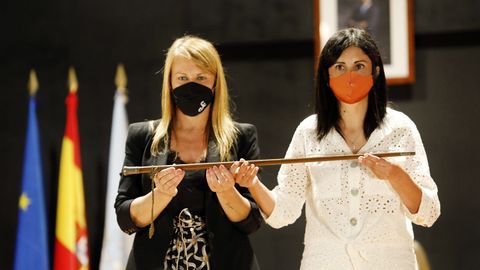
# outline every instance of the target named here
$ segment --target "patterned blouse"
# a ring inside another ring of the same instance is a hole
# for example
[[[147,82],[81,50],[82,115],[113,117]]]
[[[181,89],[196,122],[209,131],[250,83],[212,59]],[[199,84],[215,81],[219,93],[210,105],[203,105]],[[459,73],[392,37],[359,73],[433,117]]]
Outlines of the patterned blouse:
[[[171,221],[174,228],[174,234],[171,240],[164,259],[164,270],[186,270],[190,269],[201,270],[210,270],[208,235],[209,235],[205,220],[205,195],[208,188],[206,179],[205,170],[198,171],[186,171],[184,178],[177,188],[178,192],[170,203],[169,210],[175,214],[175,218]],[[185,162],[179,158],[176,152],[170,150],[167,160],[167,164],[185,164]],[[200,161],[205,163],[205,160]]]
[[[437,193],[437,187],[430,175],[427,158],[420,135],[415,125],[405,114],[388,108],[383,124],[373,132],[359,153],[410,151],[417,152],[414,156],[387,158],[392,162],[399,164],[421,188],[422,196],[420,207],[416,214],[410,213],[388,181],[380,180],[367,168],[359,164],[356,160],[282,165],[278,175],[278,186],[273,190],[276,197],[276,206],[266,221],[270,226],[277,228],[291,224],[300,216],[304,203],[306,204],[306,228],[304,240],[305,247],[300,269],[398,269],[417,269],[414,251],[412,222],[422,226],[432,226],[440,214],[440,205]],[[312,115],[300,123],[295,132],[285,157],[302,157],[326,155],[352,154],[350,149],[340,134],[334,129],[319,142],[316,138],[316,116]]]

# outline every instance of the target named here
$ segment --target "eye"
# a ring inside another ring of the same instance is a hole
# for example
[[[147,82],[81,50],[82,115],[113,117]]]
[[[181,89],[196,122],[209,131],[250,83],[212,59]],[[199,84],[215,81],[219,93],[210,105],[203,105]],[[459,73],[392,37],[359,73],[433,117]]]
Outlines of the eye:
[[[335,71],[342,71],[346,68],[342,65],[338,64],[334,66]]]
[[[365,65],[362,63],[358,63],[358,65],[357,63],[355,67],[356,69],[357,70],[361,70],[365,69]]]
[[[203,75],[199,75],[198,77],[197,75],[197,80],[202,81],[207,79],[207,77]]]
[[[177,77],[178,80],[183,81],[187,81],[188,79],[188,77],[183,75],[181,75]]]

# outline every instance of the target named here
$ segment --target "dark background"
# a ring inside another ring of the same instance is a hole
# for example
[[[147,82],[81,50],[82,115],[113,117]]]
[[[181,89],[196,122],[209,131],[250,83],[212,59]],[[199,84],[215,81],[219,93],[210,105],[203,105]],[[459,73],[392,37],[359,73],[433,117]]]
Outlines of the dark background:
[[[60,1],[3,0],[0,6],[0,167],[2,174],[0,239],[0,269],[12,269],[24,144],[28,95],[26,87],[29,69],[35,68],[39,79],[38,105],[50,239],[53,245],[60,149],[65,123],[65,106],[67,69],[70,64],[76,68],[79,82],[79,124],[92,270],[98,268],[102,236],[109,138],[113,102],[115,69],[118,62],[124,62],[129,80],[130,102],[127,107],[130,122],[159,118],[161,77],[155,74],[162,67],[165,50],[175,38],[187,33],[199,35],[216,43],[224,62],[233,99],[237,106],[234,117],[240,121],[254,123],[258,129],[263,158],[283,157],[297,123],[313,112],[313,1],[274,0],[256,1],[252,0],[194,1],[178,0],[144,1],[106,0],[102,1],[82,0]],[[432,174],[438,185],[443,214],[431,229],[415,227],[416,238],[425,246],[433,269],[480,269],[480,220],[479,177],[476,171],[480,163],[479,123],[480,109],[479,65],[480,59],[480,0],[424,0],[414,2],[416,83],[391,87],[390,95],[396,107],[409,115],[416,123],[422,135],[429,159]],[[298,269],[303,248],[304,216],[292,225],[277,231],[265,226],[251,237],[262,269]],[[268,187],[274,187],[277,167],[265,169],[263,178]]]

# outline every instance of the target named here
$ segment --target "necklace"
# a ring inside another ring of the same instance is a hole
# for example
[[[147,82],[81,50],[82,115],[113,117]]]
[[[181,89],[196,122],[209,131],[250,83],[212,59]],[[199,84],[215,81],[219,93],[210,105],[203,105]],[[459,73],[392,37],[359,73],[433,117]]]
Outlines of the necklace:
[[[348,137],[347,135],[343,135],[343,139],[344,138],[346,143],[353,153],[357,153],[360,149],[365,143],[363,140],[363,134],[360,133],[360,134],[356,136],[353,140]]]

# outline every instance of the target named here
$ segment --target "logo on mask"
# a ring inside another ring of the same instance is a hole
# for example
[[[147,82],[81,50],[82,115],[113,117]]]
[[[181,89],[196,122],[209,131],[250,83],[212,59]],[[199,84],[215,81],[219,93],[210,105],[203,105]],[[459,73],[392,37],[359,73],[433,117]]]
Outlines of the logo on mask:
[[[206,102],[202,100],[200,103],[200,108],[198,110],[199,114],[200,113],[206,108],[207,104]]]

